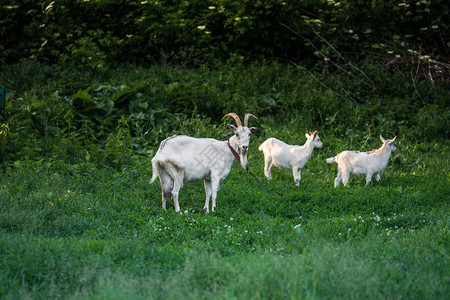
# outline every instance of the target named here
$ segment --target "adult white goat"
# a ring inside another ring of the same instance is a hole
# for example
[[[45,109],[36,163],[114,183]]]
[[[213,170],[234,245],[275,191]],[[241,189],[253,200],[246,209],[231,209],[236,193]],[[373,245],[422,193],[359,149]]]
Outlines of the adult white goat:
[[[271,168],[274,166],[284,169],[292,169],[294,179],[297,186],[299,186],[301,178],[301,171],[302,169],[309,159],[315,146],[322,149],[323,145],[316,131],[305,135],[307,139],[306,143],[302,146],[293,145],[289,145],[275,138],[269,138],[259,146],[259,150],[264,152],[265,168],[264,173],[267,178],[271,180]]]
[[[209,199],[212,198],[212,211],[214,211],[216,204],[216,199],[219,183],[222,180],[228,175],[235,160],[239,160],[242,167],[247,169],[247,153],[250,140],[251,132],[257,129],[254,127],[248,128],[248,121],[249,117],[256,117],[251,114],[246,114],[244,120],[244,126],[242,126],[241,121],[236,113],[228,113],[222,119],[228,116],[233,117],[238,126],[228,125],[233,130],[234,135],[226,141],[220,141],[210,138],[195,138],[187,136],[176,136],[170,137],[161,142],[160,146],[155,156],[152,160],[153,175],[151,180],[151,184],[159,176],[161,184],[162,194],[162,207],[166,210],[166,199],[172,198],[176,213],[180,211],[179,200],[178,202],[179,191],[185,182],[199,181],[203,179],[206,193],[206,200],[203,210],[209,214]]]
[[[371,182],[372,175],[375,174],[375,178],[378,182],[380,179],[380,173],[386,168],[391,152],[396,151],[396,146],[394,142],[396,137],[390,140],[385,140],[380,134],[380,138],[383,144],[379,149],[367,152],[351,151],[344,151],[333,157],[326,159],[327,163],[338,163],[338,169],[337,176],[334,182],[334,187],[339,187],[341,180],[345,187],[348,183],[349,179],[349,174],[352,173],[356,175],[366,175],[366,186]]]

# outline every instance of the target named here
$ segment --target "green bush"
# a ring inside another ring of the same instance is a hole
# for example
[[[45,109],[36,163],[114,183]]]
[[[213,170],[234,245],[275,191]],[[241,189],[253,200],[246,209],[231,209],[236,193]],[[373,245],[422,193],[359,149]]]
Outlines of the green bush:
[[[292,1],[284,2],[276,0],[262,1],[238,1],[222,0],[212,3],[207,0],[183,1],[126,1],[122,0],[72,1],[67,0],[53,1],[16,1],[0,4],[0,19],[2,25],[0,31],[0,63],[9,65],[23,58],[35,58],[48,63],[63,62],[74,66],[99,69],[125,62],[132,63],[149,63],[164,61],[183,65],[198,66],[232,58],[239,58],[248,62],[265,60],[290,61],[310,67],[326,68],[333,73],[345,70],[353,75],[353,80],[368,83],[358,70],[351,68],[353,63],[368,57],[382,65],[389,65],[394,72],[396,67],[413,66],[422,71],[414,77],[429,77],[430,73],[434,79],[446,78],[445,71],[449,68],[444,63],[447,52],[449,4],[443,0],[420,1],[375,1],[368,4],[364,1]],[[421,64],[416,61],[423,59]]]

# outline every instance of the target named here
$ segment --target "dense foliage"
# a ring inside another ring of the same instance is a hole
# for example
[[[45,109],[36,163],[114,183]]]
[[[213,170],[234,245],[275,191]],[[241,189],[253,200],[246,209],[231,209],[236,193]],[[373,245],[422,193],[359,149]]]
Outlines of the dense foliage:
[[[398,135],[401,139],[415,142],[448,139],[450,112],[448,101],[449,94],[444,86],[421,83],[415,86],[408,85],[408,74],[397,73],[393,75],[381,70],[369,70],[373,76],[373,81],[379,88],[375,91],[362,87],[344,75],[333,76],[318,73],[314,76],[299,68],[276,64],[245,66],[241,64],[223,64],[215,67],[181,70],[168,66],[155,66],[149,69],[133,68],[116,70],[96,75],[89,71],[75,71],[57,66],[48,66],[31,61],[23,61],[0,73],[0,80],[9,88],[6,112],[7,122],[3,123],[0,146],[2,166],[7,168],[28,161],[42,161],[61,166],[77,164],[110,165],[120,170],[127,164],[132,165],[132,157],[153,155],[160,141],[170,135],[180,133],[225,139],[228,133],[222,129],[220,120],[225,113],[235,111],[240,114],[251,112],[259,117],[260,134],[270,136],[275,128],[284,128],[284,137],[294,132],[316,129],[326,134],[332,134],[351,143],[373,138],[381,134],[391,137]]]
[[[86,0],[38,0],[11,0],[0,3],[0,63],[9,64],[24,58],[34,57],[45,62],[63,61],[67,63],[88,65],[95,69],[122,62],[154,62],[162,59],[193,65],[240,57],[247,61],[266,59],[275,59],[283,62],[292,61],[310,66],[325,59],[329,63],[341,56],[361,60],[369,56],[387,64],[416,64],[423,59],[423,68],[430,70],[433,76],[440,77],[443,71],[448,70],[444,65],[449,63],[450,3],[442,0],[374,1],[320,0],[287,1],[273,0],[259,1],[205,0],[183,1],[162,0],[158,1]]]

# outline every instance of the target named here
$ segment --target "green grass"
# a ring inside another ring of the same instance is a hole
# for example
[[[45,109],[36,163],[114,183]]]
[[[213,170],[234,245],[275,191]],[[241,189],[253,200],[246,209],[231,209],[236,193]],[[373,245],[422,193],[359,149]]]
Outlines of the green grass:
[[[0,299],[332,299],[449,299],[449,218],[450,178],[448,124],[445,86],[419,87],[421,102],[415,98],[417,90],[400,90],[395,98],[371,93],[362,103],[337,98],[301,71],[278,64],[206,68],[178,70],[169,66],[120,69],[100,74],[74,72],[61,66],[45,67],[28,60],[0,73],[0,79],[12,92],[7,102],[7,118],[0,131]],[[236,164],[221,185],[215,214],[203,214],[204,190],[202,182],[185,184],[180,193],[181,214],[175,213],[169,201],[167,211],[162,211],[160,183],[149,184],[151,173],[150,160],[162,139],[175,134],[226,139],[232,133],[219,118],[229,111],[255,113],[259,119],[251,119],[250,124],[258,127],[250,143],[249,166],[263,184],[280,196],[275,197]],[[345,149],[366,151],[378,148],[380,133],[386,138],[397,136],[397,148],[379,182],[373,182],[366,188],[364,178],[352,176],[348,188],[333,188],[337,165],[326,164],[325,159]],[[267,137],[276,137],[290,144],[303,144],[308,130],[318,130],[324,149],[316,149],[303,170],[300,188],[296,187],[290,171],[273,169],[273,180],[267,181],[263,175],[263,154],[256,149]],[[403,83],[380,69],[380,77],[404,87]],[[327,81],[327,74],[317,74],[322,80]]]
[[[167,212],[161,209],[159,183],[149,184],[151,173],[147,161],[128,171],[114,172],[108,169],[92,170],[86,169],[82,175],[34,169],[3,174],[0,180],[0,233],[0,296],[10,298],[139,299],[212,298],[235,299],[312,299],[373,298],[442,299],[449,295],[449,218],[448,199],[450,190],[448,168],[408,173],[390,166],[383,175],[381,182],[364,187],[364,180],[356,178],[350,182],[350,188],[333,189],[334,168],[322,162],[327,153],[315,152],[304,172],[301,187],[295,187],[290,171],[274,170],[274,179],[269,182],[262,178],[262,154],[252,151],[250,167],[265,184],[294,206],[304,211],[304,215],[268,193],[237,165],[221,185],[216,213],[207,215],[202,212],[204,194],[202,182],[187,184],[180,193],[182,214],[176,214],[170,204]],[[439,163],[431,158],[425,163]]]

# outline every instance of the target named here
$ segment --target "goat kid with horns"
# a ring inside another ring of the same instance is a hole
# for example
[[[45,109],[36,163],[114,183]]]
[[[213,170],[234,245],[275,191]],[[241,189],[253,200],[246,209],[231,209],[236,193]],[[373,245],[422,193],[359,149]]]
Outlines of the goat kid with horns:
[[[225,142],[210,138],[196,138],[183,135],[170,137],[161,142],[160,146],[155,156],[152,160],[153,175],[151,181],[152,184],[158,176],[161,182],[162,196],[162,207],[166,210],[166,201],[169,197],[173,200],[175,212],[179,212],[180,208],[178,199],[179,191],[185,182],[191,182],[200,180],[204,180],[206,199],[204,207],[204,212],[209,213],[209,199],[212,198],[212,211],[214,212],[216,205],[216,200],[219,182],[227,177],[235,160],[239,161],[243,168],[247,170],[247,153],[249,145],[251,133],[258,128],[252,127],[248,128],[248,120],[251,116],[257,119],[253,114],[246,114],[244,118],[244,127],[236,113],[227,113],[222,120],[229,116],[236,121],[237,127],[228,124],[235,134]]]

